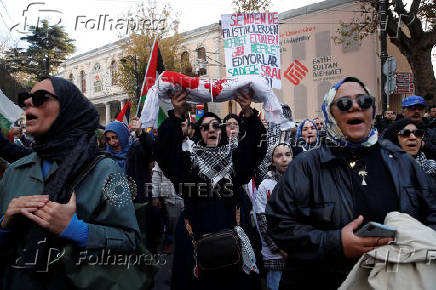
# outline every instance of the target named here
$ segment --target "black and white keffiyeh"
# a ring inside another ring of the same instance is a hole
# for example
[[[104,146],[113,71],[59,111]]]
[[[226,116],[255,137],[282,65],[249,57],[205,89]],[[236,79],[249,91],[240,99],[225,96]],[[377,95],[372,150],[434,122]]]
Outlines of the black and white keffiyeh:
[[[415,161],[419,164],[426,174],[433,176],[436,176],[436,161],[427,159],[424,153],[422,152],[420,152],[416,157]]]
[[[254,251],[252,247],[249,239],[242,228],[236,225],[234,229],[238,236],[240,241],[241,247],[242,260],[243,260],[242,269],[248,276],[252,270],[254,272],[258,274],[259,274],[259,271],[256,265],[256,260]]]
[[[280,124],[272,123],[268,123],[267,136],[266,135],[267,147],[267,151],[265,156],[258,168],[259,170],[259,174],[260,180],[265,179],[272,163],[272,157],[274,149],[280,144],[291,144],[291,131],[287,127],[283,128]]]
[[[220,146],[214,147],[208,147],[197,144],[193,145],[192,149],[191,158],[194,168],[198,168],[200,174],[203,178],[211,180],[213,187],[222,179],[225,178],[231,180],[231,175],[233,167],[232,157],[232,153],[238,146],[238,138],[230,138],[228,144]]]

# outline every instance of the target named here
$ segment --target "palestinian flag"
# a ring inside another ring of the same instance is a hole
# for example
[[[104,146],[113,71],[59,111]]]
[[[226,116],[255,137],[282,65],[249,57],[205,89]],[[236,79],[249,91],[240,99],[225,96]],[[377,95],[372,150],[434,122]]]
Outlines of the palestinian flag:
[[[16,121],[20,118],[24,111],[21,108],[16,105],[0,90],[0,129],[9,129],[10,125]]]
[[[158,46],[158,40],[155,38],[149,60],[147,66],[146,72],[141,91],[141,96],[137,108],[136,116],[138,116],[141,102],[145,101],[146,96],[149,89],[154,85],[157,78],[165,69],[163,62],[163,59]],[[165,111],[160,108],[159,113],[159,119],[158,123],[160,124],[167,116]]]
[[[122,122],[127,126],[129,126],[129,121],[130,109],[131,105],[130,101],[127,101],[122,109],[116,118],[117,121]]]

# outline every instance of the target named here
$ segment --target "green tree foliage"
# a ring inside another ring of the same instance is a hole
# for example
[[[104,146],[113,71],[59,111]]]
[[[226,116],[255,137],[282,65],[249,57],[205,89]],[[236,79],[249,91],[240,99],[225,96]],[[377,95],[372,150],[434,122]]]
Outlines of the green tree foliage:
[[[139,19],[145,19],[154,24],[141,26],[140,29],[135,29],[132,33],[126,40],[123,49],[124,58],[120,64],[117,76],[118,82],[125,91],[132,97],[136,95],[135,64],[136,57],[136,72],[138,79],[138,85],[141,89],[144,78],[154,39],[156,38],[159,42],[159,47],[166,70],[181,71],[181,62],[180,53],[182,38],[178,31],[178,15],[174,12],[169,4],[161,4],[160,8],[153,2],[149,1],[147,6],[143,3],[137,5],[135,11],[129,14],[129,18],[133,16]]]
[[[20,72],[29,74],[35,79],[41,76],[48,75],[55,73],[60,65],[66,60],[67,56],[75,51],[74,40],[69,37],[62,26],[58,26],[56,25],[50,26],[47,20],[41,20],[41,26],[31,26],[29,30],[31,34],[20,38],[30,45],[26,48],[14,48],[9,50],[6,54],[7,64],[11,72],[14,73]]]

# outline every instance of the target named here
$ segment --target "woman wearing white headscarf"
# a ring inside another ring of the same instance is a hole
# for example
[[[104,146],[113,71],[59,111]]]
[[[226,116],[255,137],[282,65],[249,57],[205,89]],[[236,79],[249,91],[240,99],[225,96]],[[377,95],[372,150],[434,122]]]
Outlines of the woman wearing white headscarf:
[[[280,289],[337,289],[353,265],[361,255],[391,241],[377,237],[366,238],[357,236],[352,233],[360,226],[371,221],[383,223],[387,213],[397,211],[406,213],[435,229],[436,225],[436,202],[434,191],[424,173],[410,156],[398,147],[378,141],[377,130],[371,125],[375,115],[375,102],[369,91],[361,81],[353,77],[348,77],[332,87],[325,96],[322,108],[327,126],[327,135],[333,144],[323,144],[318,148],[297,156],[291,164],[275,188],[266,209],[269,233],[278,247],[288,253],[288,261],[281,280]]]

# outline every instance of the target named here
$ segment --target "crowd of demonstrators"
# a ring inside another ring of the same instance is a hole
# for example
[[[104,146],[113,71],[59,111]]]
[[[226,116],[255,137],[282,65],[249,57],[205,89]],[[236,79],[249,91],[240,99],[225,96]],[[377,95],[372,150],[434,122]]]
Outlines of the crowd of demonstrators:
[[[72,83],[60,78],[51,77],[38,82],[23,99],[27,118],[27,132],[35,138],[32,153],[14,163],[9,167],[0,183],[0,207],[1,219],[0,242],[2,246],[2,263],[6,264],[3,271],[2,289],[75,289],[77,281],[70,279],[63,263],[58,254],[68,245],[78,249],[122,251],[127,253],[135,251],[140,235],[128,187],[114,188],[117,184],[109,180],[123,183],[127,183],[122,170],[114,161],[108,158],[96,158],[96,142],[95,131],[98,125],[99,116],[95,108]]]
[[[281,289],[337,289],[345,279],[356,260],[365,253],[390,242],[392,238],[364,237],[355,236],[354,232],[358,227],[370,221],[383,223],[387,213],[394,211],[406,213],[436,230],[436,206],[434,196],[434,187],[419,166],[407,153],[397,146],[378,138],[377,130],[371,125],[375,115],[375,100],[362,82],[355,78],[348,77],[332,87],[324,98],[323,109],[328,137],[338,145],[333,147],[322,144],[320,148],[301,154],[294,159],[277,185],[267,205],[268,231],[277,246],[288,254],[287,263],[280,284]]]
[[[422,143],[425,132],[424,130],[417,127],[417,123],[411,120],[407,119],[403,119],[395,122],[387,128],[385,133],[383,137],[387,140],[400,147],[405,151],[411,155],[421,167],[425,173],[429,175],[436,181],[436,161],[427,159],[425,154],[422,149]]]
[[[425,135],[422,141],[423,151],[429,159],[436,159],[436,121],[425,118],[424,116],[425,106],[426,108],[425,102],[423,98],[419,96],[409,96],[402,101],[402,105],[404,118],[416,122],[417,126],[425,131]]]
[[[435,198],[436,164],[436,106],[429,107],[428,118],[424,117],[425,101],[419,96],[406,97],[402,103],[404,119],[392,111],[386,111],[382,119],[375,120],[375,100],[362,82],[354,77],[346,78],[331,88],[325,96],[323,104],[324,123],[319,117],[303,120],[295,128],[290,107],[282,103],[283,115],[288,122],[278,124],[261,121],[256,111],[250,107],[254,92],[239,90],[236,99],[242,110],[240,114],[229,114],[222,119],[209,111],[194,124],[186,114],[189,93],[185,89],[169,95],[174,108],[159,128],[140,129],[139,119],[135,117],[130,127],[120,121],[109,122],[103,131],[99,125],[97,110],[71,82],[51,76],[37,83],[29,93],[22,94],[20,98],[26,110],[27,133],[33,137],[32,144],[19,127],[11,128],[10,141],[0,133],[0,158],[7,160],[0,166],[9,167],[0,181],[0,245],[11,249],[1,256],[0,269],[6,275],[0,279],[0,289],[76,289],[77,284],[61,263],[51,256],[50,249],[61,250],[66,246],[95,251],[110,250],[123,253],[131,253],[143,245],[141,237],[151,253],[173,253],[171,289],[263,289],[261,278],[265,278],[267,289],[335,289],[340,286],[353,266],[363,254],[390,243],[391,239],[357,237],[353,232],[369,221],[383,223],[387,213],[394,211],[406,213],[436,230],[436,202]],[[231,265],[223,263],[229,255],[228,239],[223,246],[210,248],[206,256],[198,245],[227,234],[231,228],[233,239],[239,241],[240,261]],[[44,261],[51,263],[48,273],[34,274],[45,266]],[[42,253],[33,265],[28,265],[35,252]],[[138,209],[143,206],[145,219],[138,218]],[[205,266],[211,259],[215,261],[213,266]],[[48,241],[42,246],[37,243],[42,239]]]

